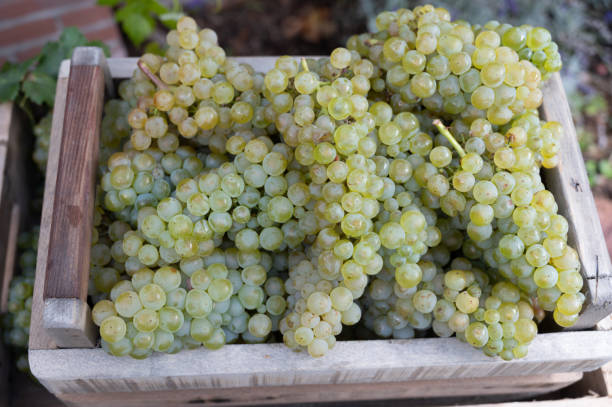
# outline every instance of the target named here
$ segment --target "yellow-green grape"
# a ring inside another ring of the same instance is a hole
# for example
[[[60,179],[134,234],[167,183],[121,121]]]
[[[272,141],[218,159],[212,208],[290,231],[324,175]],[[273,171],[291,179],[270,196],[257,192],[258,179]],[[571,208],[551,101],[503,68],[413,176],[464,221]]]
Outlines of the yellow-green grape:
[[[157,284],[152,283],[146,285],[140,289],[139,294],[140,302],[145,308],[150,309],[156,311],[163,307],[166,301],[166,295],[162,287]]]
[[[115,306],[112,301],[106,300],[102,300],[95,304],[92,310],[92,319],[96,325],[100,326],[103,321],[107,318],[111,316],[117,316],[117,311],[115,310]]]
[[[126,291],[121,294],[115,299],[114,303],[114,307],[119,315],[125,318],[132,318],[142,307],[139,297],[137,293],[133,291]],[[92,311],[92,317],[93,315],[93,309]],[[99,303],[95,305],[98,306]]]
[[[127,330],[125,321],[121,318],[116,316],[110,316],[104,319],[100,325],[100,334],[102,338],[106,341],[110,343],[115,343],[119,341],[124,338]]]
[[[204,317],[212,311],[213,307],[213,302],[211,298],[206,291],[199,289],[191,289],[187,294],[185,301],[185,311],[191,316],[195,318],[199,318]]]
[[[465,331],[465,338],[471,345],[475,347],[480,348],[486,345],[489,340],[489,333],[486,325],[480,322],[474,322],[469,325]]]
[[[254,336],[259,338],[263,338],[267,336],[271,332],[272,326],[272,321],[267,315],[263,314],[255,314],[249,319],[248,326],[248,331]]]

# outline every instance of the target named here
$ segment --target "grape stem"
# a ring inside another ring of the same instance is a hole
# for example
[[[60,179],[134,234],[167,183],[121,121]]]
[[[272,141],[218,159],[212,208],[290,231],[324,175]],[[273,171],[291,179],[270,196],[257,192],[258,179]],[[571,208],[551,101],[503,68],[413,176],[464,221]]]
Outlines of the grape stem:
[[[455,149],[458,153],[460,157],[464,157],[466,154],[462,147],[453,136],[448,129],[439,119],[434,119],[433,123],[438,129],[440,133],[446,138]]]
[[[301,63],[302,67],[305,72],[309,72],[309,68],[306,60],[303,56],[301,59]]]
[[[137,65],[142,72],[160,89],[167,89],[168,87],[165,83],[150,70],[143,61],[139,60],[137,63]]]

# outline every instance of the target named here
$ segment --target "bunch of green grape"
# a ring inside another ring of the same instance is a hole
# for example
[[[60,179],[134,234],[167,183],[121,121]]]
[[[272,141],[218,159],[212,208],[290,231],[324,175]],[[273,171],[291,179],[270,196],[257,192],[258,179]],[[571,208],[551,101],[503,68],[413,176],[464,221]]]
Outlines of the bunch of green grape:
[[[17,353],[16,365],[19,370],[29,373],[29,365],[27,355],[34,283],[39,230],[39,227],[35,227],[30,230],[19,235],[18,246],[20,252],[17,273],[10,282],[7,309],[7,313],[3,316],[2,325],[4,336],[4,342],[13,347]]]
[[[550,33],[544,28],[526,26],[514,27],[494,21],[489,22],[483,26],[471,25],[464,21],[451,21],[448,10],[424,6],[413,10],[401,9],[394,12],[383,12],[375,19],[378,32],[351,36],[347,47],[370,59],[378,67],[386,72],[371,83],[373,91],[383,93],[390,91],[394,94],[395,107],[420,105],[439,116],[454,122],[459,136],[467,135],[467,125],[476,117],[486,117],[493,125],[504,125],[523,112],[537,108],[542,102],[541,80],[560,70],[562,66],[556,43],[552,42]]]
[[[51,110],[48,114],[41,119],[34,127],[35,144],[32,158],[38,167],[41,173],[45,173],[48,157],[50,138],[52,123],[53,111]]]
[[[448,11],[427,6],[382,13],[377,19],[378,32],[355,35],[328,57],[315,60],[280,56],[270,72],[261,73],[226,56],[212,29],[199,30],[194,20],[185,16],[167,37],[169,47],[165,57],[144,54],[133,77],[119,86],[120,99],[107,102],[102,127],[101,155],[91,256],[90,290],[93,320],[100,328],[102,347],[113,355],[143,358],[155,352],[173,353],[202,346],[212,350],[236,341],[251,343],[281,340],[289,347],[319,358],[332,349],[345,326],[360,325],[378,337],[408,339],[431,330],[440,337],[456,336],[486,353],[508,360],[525,356],[546,310],[561,327],[575,324],[584,301],[578,255],[567,243],[568,223],[540,179],[540,170],[558,165],[562,128],[558,123],[541,121],[536,110],[542,101],[541,80],[562,67],[555,46],[546,29],[489,22],[482,27],[451,20]]]

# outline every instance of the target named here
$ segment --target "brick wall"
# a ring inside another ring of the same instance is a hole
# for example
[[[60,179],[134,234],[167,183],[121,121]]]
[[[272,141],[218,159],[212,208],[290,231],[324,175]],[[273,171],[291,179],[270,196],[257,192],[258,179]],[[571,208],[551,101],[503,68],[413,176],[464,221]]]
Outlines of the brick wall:
[[[24,60],[38,53],[47,41],[56,40],[64,27],[76,26],[91,40],[102,40],[108,45],[113,56],[126,56],[126,51],[120,33],[109,8],[96,6],[96,0],[0,0],[0,65],[8,60],[15,62]]]

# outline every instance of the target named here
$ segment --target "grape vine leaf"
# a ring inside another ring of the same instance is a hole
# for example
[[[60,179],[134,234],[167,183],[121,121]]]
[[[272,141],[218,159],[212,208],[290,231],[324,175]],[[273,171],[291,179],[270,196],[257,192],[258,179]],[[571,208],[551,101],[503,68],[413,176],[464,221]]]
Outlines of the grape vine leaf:
[[[36,71],[42,72],[52,77],[56,77],[59,71],[59,67],[62,60],[70,58],[74,49],[78,46],[100,46],[108,57],[110,51],[106,45],[98,41],[90,41],[75,27],[67,27],[62,33],[58,41],[45,44],[39,57],[39,62],[36,68]]]
[[[56,81],[54,78],[43,72],[37,70],[30,73],[25,80],[22,87],[24,94],[35,103],[39,105],[45,104],[53,107],[56,87]]]
[[[0,70],[0,102],[3,102],[13,100],[17,97],[20,88],[20,84],[27,72],[29,68],[35,60],[37,58],[32,58],[21,63],[16,63],[6,62]]]
[[[133,13],[126,16],[122,23],[122,27],[125,32],[133,43],[138,46],[153,32],[154,26],[154,22],[151,17]]]
[[[180,3],[176,0],[174,0],[172,9],[170,9],[162,2],[158,0],[98,0],[98,4],[101,5],[115,8],[114,15],[116,21],[120,23],[122,29],[134,45],[139,46],[152,34],[155,28],[156,24],[155,16],[159,17],[160,21],[168,28],[173,29],[176,25],[176,20],[182,16],[180,12]]]

